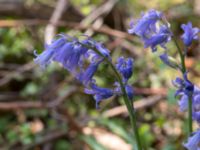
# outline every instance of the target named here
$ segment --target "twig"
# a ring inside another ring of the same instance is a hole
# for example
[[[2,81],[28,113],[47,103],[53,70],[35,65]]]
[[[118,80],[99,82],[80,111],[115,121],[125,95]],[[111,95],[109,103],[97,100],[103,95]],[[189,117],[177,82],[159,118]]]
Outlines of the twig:
[[[133,41],[134,38],[135,37],[125,32],[109,28],[110,27],[104,26],[100,27],[99,29],[95,29],[95,28],[89,25],[80,25],[80,23],[75,22],[71,22],[59,21],[57,24],[57,26],[68,27],[73,28],[78,30],[82,30],[91,29],[95,31],[96,32],[103,33],[108,35]],[[0,20],[0,27],[10,27],[25,26],[29,26],[44,25],[48,24],[48,21],[46,20],[42,20],[34,19],[32,20]]]
[[[80,24],[83,25],[88,25],[92,23],[93,21],[97,20],[97,17],[98,19],[101,15],[109,13],[110,11],[118,1],[119,0],[110,0],[108,1],[104,4],[98,8],[96,9],[92,12],[87,17],[82,20]]]
[[[39,101],[33,102],[34,101],[30,102],[23,101],[15,102],[0,102],[0,108],[1,112],[3,109],[4,111],[7,110],[25,109],[33,108],[37,109],[46,108],[54,108],[61,104],[65,99],[73,94],[77,89],[76,87],[73,87],[71,88],[67,91],[66,92],[63,96],[59,97],[56,99],[47,103]]]
[[[14,16],[18,18],[36,18],[45,19],[49,19],[51,15],[54,10],[54,8],[50,6],[45,4],[38,1],[36,3],[36,1],[30,5],[26,5],[26,1],[22,0],[0,0],[0,16],[6,18],[4,17]],[[74,6],[70,3],[68,5],[69,9],[65,10],[65,13],[68,15],[64,15],[63,18],[64,20],[73,21],[80,21],[83,19],[84,15]]]
[[[29,150],[38,146],[42,145],[46,143],[48,143],[57,139],[64,137],[68,135],[68,131],[66,130],[53,130],[55,131],[51,131],[40,140],[37,141],[32,144],[26,146],[18,149],[16,150]]]
[[[154,96],[152,96],[148,98],[143,99],[135,102],[134,103],[135,110],[141,109],[142,108],[149,107],[157,103],[164,98],[164,96],[158,95]],[[105,117],[112,117],[123,114],[128,114],[126,107],[127,106],[120,106],[113,108],[104,112],[103,115]]]
[[[140,94],[149,95],[155,95],[159,93],[160,95],[165,96],[167,95],[167,89],[165,88],[138,88],[134,87],[134,93],[137,94],[142,95]]]
[[[28,63],[20,67],[19,67],[14,71],[9,72],[4,78],[0,79],[0,86],[2,86],[9,82],[11,79],[25,72],[26,71],[28,71],[32,69],[35,65],[32,61]]]
[[[96,9],[91,13],[90,14],[90,15],[81,21],[80,25],[88,25],[92,23],[94,20],[94,24],[93,22],[92,27],[96,29],[96,30],[100,28],[103,24],[103,19],[102,15],[104,15],[104,16],[108,14],[112,9],[118,1],[119,0],[108,0],[107,2],[98,8]],[[93,30],[92,29],[88,29],[84,34],[91,36],[92,36],[93,32]]]
[[[51,42],[55,35],[56,31],[57,22],[59,21],[62,16],[63,13],[66,9],[68,5],[68,1],[66,0],[58,0],[57,3],[57,4],[53,13],[50,19],[49,23],[46,27],[45,29],[45,33],[44,37],[45,39],[45,41],[48,45]]]

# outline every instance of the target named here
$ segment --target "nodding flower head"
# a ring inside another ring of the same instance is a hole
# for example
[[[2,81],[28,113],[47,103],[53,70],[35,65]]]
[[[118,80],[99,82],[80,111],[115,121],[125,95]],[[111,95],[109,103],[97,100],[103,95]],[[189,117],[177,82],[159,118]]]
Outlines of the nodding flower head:
[[[163,48],[166,49],[165,44],[171,40],[171,36],[172,36],[170,31],[168,27],[164,25],[160,27],[157,33],[151,34],[153,35],[149,38],[147,38],[143,39],[144,43],[144,47],[147,48],[147,47],[151,47],[153,53],[154,52],[157,50],[157,46],[159,45]]]
[[[124,57],[119,57],[121,58],[118,58],[116,66],[117,69],[120,73],[125,81],[126,81],[132,76],[133,64],[133,60],[134,59],[130,58],[125,59]]]
[[[38,55],[34,62],[40,64],[43,68],[47,65],[52,61],[58,62],[62,64],[62,66],[75,76],[85,87],[85,93],[93,95],[96,102],[96,107],[99,108],[99,103],[103,100],[109,98],[114,95],[114,90],[108,88],[104,88],[97,86],[93,77],[99,66],[106,58],[106,62],[111,61],[109,50],[104,47],[101,43],[97,42],[90,38],[80,41],[76,38],[70,37],[66,35],[61,35],[58,39],[54,40],[51,44],[46,46],[46,50],[42,54]],[[129,59],[125,60],[124,58],[120,58],[118,61],[117,67],[124,80],[123,80],[126,91],[131,100],[133,96],[133,91],[131,86],[127,85],[127,80],[131,77],[132,73],[133,60],[129,58]],[[123,92],[119,91],[119,93]]]
[[[128,30],[129,33],[132,34],[134,33],[140,37],[144,43],[144,47],[147,48],[147,47],[151,47],[151,48],[154,53],[157,49],[158,44],[159,45],[164,48],[165,48],[165,44],[171,40],[172,33],[171,32],[169,29],[169,25],[164,18],[163,14],[161,12],[153,10],[152,10],[142,15],[142,16],[136,24],[131,23],[131,29]],[[162,20],[164,21],[159,21]]]
[[[56,54],[54,58],[54,61],[56,61],[62,64],[64,68],[65,68],[71,72],[75,72],[77,68],[81,66],[82,65],[82,61],[83,57],[86,53],[88,50],[88,48],[84,47],[77,39],[73,38],[74,39],[70,39],[70,41],[67,41],[61,49]]]
[[[105,88],[99,87],[94,83],[92,83],[90,87],[90,89],[86,88],[85,91],[86,94],[90,94],[93,95],[96,102],[96,107],[98,110],[99,106],[99,103],[103,100],[111,97],[112,95],[113,97],[113,90],[109,89],[110,88]]]
[[[184,147],[188,149],[186,150],[199,150],[200,148],[200,130],[199,130],[195,132],[194,132],[192,136],[188,138],[188,139],[187,143],[184,143]]]
[[[134,24],[132,21],[130,25],[131,28],[127,31],[131,34],[135,34],[141,37],[142,38],[146,38],[147,35],[152,32],[152,29],[154,32],[155,28],[156,22],[162,18],[162,13],[158,11],[154,10],[151,10],[149,11],[146,13],[141,15],[143,16]]]
[[[191,45],[193,40],[198,40],[199,36],[198,38],[198,34],[200,31],[200,29],[195,27],[195,28],[192,27],[192,23],[190,22],[187,24],[182,24],[181,27],[184,31],[184,33],[181,37],[184,43],[187,47]]]
[[[66,37],[65,39],[64,35],[59,35],[59,38],[54,40],[53,40],[51,44],[45,46],[45,50],[40,54],[38,55],[35,51],[35,56],[37,56],[34,60],[35,63],[40,65],[42,69],[45,69],[47,65],[51,62],[57,52],[62,48],[66,41]]]

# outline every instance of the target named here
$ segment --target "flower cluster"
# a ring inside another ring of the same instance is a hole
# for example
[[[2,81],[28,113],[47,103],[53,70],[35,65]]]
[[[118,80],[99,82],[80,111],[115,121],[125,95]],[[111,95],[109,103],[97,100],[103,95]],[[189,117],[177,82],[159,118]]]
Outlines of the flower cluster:
[[[100,87],[95,83],[94,75],[97,70],[99,65],[103,62],[105,58],[110,62],[112,61],[110,55],[109,50],[104,47],[101,43],[97,42],[90,38],[81,41],[76,38],[71,37],[67,35],[60,34],[56,39],[52,41],[52,43],[46,46],[44,51],[40,55],[36,54],[34,55],[38,56],[34,59],[35,63],[39,64],[43,69],[49,64],[53,61],[60,63],[66,69],[74,75],[76,79],[80,81],[85,87],[85,93],[93,95],[96,102],[96,108],[99,108],[99,103],[103,100],[109,98],[115,94],[120,96],[122,93],[120,89],[113,89]],[[124,85],[129,96],[131,99],[133,96],[133,91],[131,86],[127,84],[127,80],[131,77],[132,73],[132,69],[133,63],[132,59],[125,60],[123,57],[118,60],[117,68],[119,72],[124,80]]]
[[[179,97],[179,99],[178,103],[181,111],[187,111],[188,109],[189,101],[192,101],[192,116],[193,120],[197,121],[198,124],[200,124],[200,89],[189,81],[187,78],[187,76],[185,73],[184,79],[179,78],[175,78],[177,79],[173,81],[174,86],[175,86],[178,88],[175,95],[178,97]],[[194,131],[193,136],[189,137],[188,141],[183,145],[189,150],[198,150],[199,147],[200,149],[200,130],[199,130],[195,132]]]
[[[163,15],[161,12],[153,10],[150,10],[150,11],[142,15],[142,17],[134,24],[132,21],[130,25],[131,28],[127,31],[131,34],[135,34],[139,36],[142,40],[144,43],[144,48],[151,47],[151,48],[154,53],[157,49],[158,44],[159,45],[164,48],[166,43],[171,40],[171,36],[172,36],[171,32],[170,32],[168,24],[164,24],[162,21],[163,19]]]
[[[183,54],[178,46],[176,47],[178,48],[182,63],[180,64],[172,57],[168,55],[168,51],[166,47],[166,43],[170,41],[173,35],[169,28],[169,24],[166,20],[161,12],[155,10],[151,10],[144,14],[143,14],[141,18],[135,23],[131,22],[131,28],[127,31],[131,34],[135,34],[140,37],[144,44],[144,48],[150,47],[154,53],[157,49],[158,44],[164,49],[164,53],[160,55],[160,58],[163,63],[172,68],[180,70],[183,74],[183,79],[179,78],[179,77],[174,80],[173,83],[177,90],[174,97],[179,97],[178,103],[182,112],[188,110],[189,102],[192,101],[192,119],[196,121],[200,125],[200,89],[188,80],[187,76],[187,72],[186,72],[184,59],[185,55]],[[199,28],[193,28],[190,22],[187,24],[182,24],[181,27],[184,32],[181,38],[186,49],[191,45],[193,40],[199,40],[198,34],[200,30]],[[200,150],[200,129],[199,131],[194,132],[193,136],[189,137],[188,141],[183,145],[189,150]]]

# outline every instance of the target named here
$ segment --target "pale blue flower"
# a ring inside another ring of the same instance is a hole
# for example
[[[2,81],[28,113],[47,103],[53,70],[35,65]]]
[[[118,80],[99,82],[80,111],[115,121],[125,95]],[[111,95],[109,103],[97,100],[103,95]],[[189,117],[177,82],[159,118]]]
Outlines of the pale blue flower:
[[[156,22],[162,18],[162,13],[158,11],[154,10],[151,10],[149,11],[141,16],[141,18],[134,24],[132,21],[130,25],[131,28],[127,31],[131,34],[135,34],[141,37],[141,38],[145,38],[149,35],[148,34],[152,32],[152,30],[155,31],[155,28]]]
[[[51,44],[45,46],[45,50],[40,54],[37,54],[35,50],[35,54],[34,52],[35,56],[37,56],[34,60],[35,63],[40,65],[40,67],[44,69],[52,60],[57,52],[62,48],[66,41],[66,39],[64,35],[59,35],[58,37],[60,38],[53,40]]]
[[[165,44],[171,40],[171,33],[168,27],[164,25],[162,26],[161,26],[158,32],[154,34],[151,34],[153,35],[149,38],[143,39],[144,43],[144,47],[147,48],[147,47],[151,47],[151,48],[154,53],[157,49],[158,44],[159,45],[163,48],[165,49],[165,47],[166,49]]]
[[[186,150],[200,150],[200,130],[199,130],[195,132],[194,132],[192,136],[188,138],[188,139],[187,143],[184,143],[184,147],[188,149]]]
[[[199,36],[198,38],[198,32],[199,34],[200,30],[199,28],[194,28],[192,27],[192,23],[190,22],[187,24],[182,24],[181,27],[184,31],[184,33],[181,37],[184,43],[187,47],[191,45],[193,40],[198,40]]]

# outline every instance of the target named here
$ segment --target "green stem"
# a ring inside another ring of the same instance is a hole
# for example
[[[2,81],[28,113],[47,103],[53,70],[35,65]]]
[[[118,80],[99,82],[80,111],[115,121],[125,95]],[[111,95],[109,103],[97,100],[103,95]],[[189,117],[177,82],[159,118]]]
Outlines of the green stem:
[[[193,131],[192,122],[192,100],[190,95],[188,105],[188,138],[190,136]]]
[[[129,100],[128,96],[123,83],[121,77],[116,69],[112,63],[108,60],[107,62],[108,62],[115,73],[120,84],[121,90],[123,94],[124,101],[128,110],[131,124],[133,129],[133,131],[135,135],[136,142],[138,147],[138,150],[142,150],[142,147],[139,135],[137,126],[136,121],[136,114],[134,108],[134,104],[132,104],[131,100]]]
[[[181,69],[183,76],[186,72],[186,70],[185,61],[184,54],[183,54],[181,49],[178,44],[178,43],[175,38],[174,36],[173,39],[178,50],[181,62],[182,70]]]
[[[188,136],[190,136],[193,130],[192,127],[192,95],[189,95],[188,104]],[[178,44],[178,43],[174,37],[173,38],[173,39],[178,50],[181,61],[181,66],[182,66],[181,70],[183,77],[186,72],[185,57],[186,54],[184,54],[183,53],[181,49]],[[187,48],[185,51],[185,53],[187,52]]]
[[[141,142],[139,135],[137,126],[136,121],[136,114],[134,108],[134,104],[130,101],[128,96],[124,85],[121,77],[117,70],[110,60],[106,57],[94,47],[93,47],[80,43],[81,44],[86,47],[93,50],[98,54],[103,57],[106,62],[110,65],[115,74],[117,79],[120,84],[120,87],[123,94],[123,98],[126,106],[128,110],[129,115],[132,128],[135,135],[135,137],[137,145],[138,150],[143,150]]]

